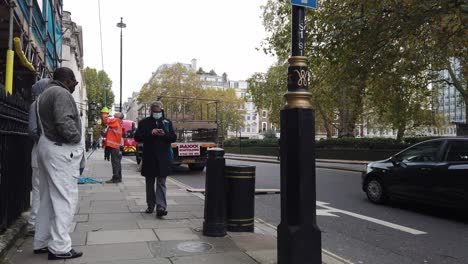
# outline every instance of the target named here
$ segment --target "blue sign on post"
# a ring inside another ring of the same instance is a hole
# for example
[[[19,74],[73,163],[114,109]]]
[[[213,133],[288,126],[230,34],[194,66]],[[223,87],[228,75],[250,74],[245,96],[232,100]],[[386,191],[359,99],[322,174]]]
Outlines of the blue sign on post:
[[[317,7],[317,0],[291,0],[291,4],[294,5],[299,6],[303,6],[308,8],[312,8],[316,9]]]

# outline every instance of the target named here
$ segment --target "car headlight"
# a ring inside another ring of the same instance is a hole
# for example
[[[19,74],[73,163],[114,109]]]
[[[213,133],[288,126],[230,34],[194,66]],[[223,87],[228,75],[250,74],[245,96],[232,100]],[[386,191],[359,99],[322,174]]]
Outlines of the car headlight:
[[[367,164],[366,167],[366,173],[368,173],[372,172],[373,168],[371,165],[372,164]]]

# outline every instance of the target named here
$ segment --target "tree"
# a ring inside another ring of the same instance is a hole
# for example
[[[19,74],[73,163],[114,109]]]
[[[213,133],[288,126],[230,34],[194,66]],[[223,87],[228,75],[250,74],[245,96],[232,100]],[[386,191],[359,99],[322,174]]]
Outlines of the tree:
[[[235,90],[231,88],[223,91],[210,88],[202,90],[201,96],[204,98],[215,99],[219,100],[218,103],[218,116],[219,132],[218,132],[220,136],[226,137],[228,130],[232,131],[244,126],[244,117],[242,112],[239,106],[245,103],[244,101],[236,96]],[[214,115],[213,109],[212,107],[211,115]]]
[[[268,111],[269,121],[273,123],[276,127],[280,127],[280,116],[279,118],[280,110],[284,107],[283,97],[286,91],[287,83],[286,75],[287,75],[287,64],[276,64],[268,69],[267,73],[255,73],[247,80],[249,85],[247,91],[248,94],[257,108],[258,109],[267,109]]]
[[[176,64],[163,70],[153,79],[151,83],[144,85],[140,92],[138,99],[139,103],[149,103],[156,100],[162,96],[166,111],[177,111],[180,113],[184,112],[193,115],[194,119],[199,112],[209,116],[199,116],[202,119],[214,118],[215,113],[213,107],[206,104],[208,103],[201,103],[194,100],[190,100],[172,99],[167,97],[203,98],[215,100],[219,100],[218,109],[219,135],[223,136],[227,135],[228,128],[235,128],[241,126],[243,119],[242,114],[239,109],[239,105],[244,102],[236,96],[234,89],[228,89],[224,91],[220,91],[209,87],[209,83],[203,83],[196,72],[187,68],[181,64]]]
[[[88,67],[84,69],[84,81],[86,85],[88,101],[88,109],[92,109],[91,104],[93,103],[97,110],[88,112],[88,123],[92,124],[96,123],[100,118],[100,110],[105,106],[110,107],[114,102],[114,95],[111,88],[112,86],[112,82],[108,76],[106,72],[102,71],[97,72],[96,69]],[[106,87],[106,103],[105,105],[104,98],[104,87]]]
[[[466,27],[468,6],[464,1],[452,0],[438,0],[418,1],[408,0],[394,1],[331,0],[323,1],[318,11],[306,10],[306,26],[305,53],[309,60],[311,72],[310,89],[313,94],[314,104],[325,123],[334,123],[333,114],[339,115],[337,125],[340,136],[353,136],[354,127],[362,114],[364,101],[371,95],[375,97],[380,92],[386,92],[384,88],[393,90],[388,95],[385,102],[378,102],[374,108],[375,112],[382,114],[379,121],[399,129],[399,137],[403,136],[406,128],[427,122],[427,115],[416,114],[432,112],[431,99],[432,92],[427,85],[431,82],[444,82],[457,88],[468,104],[468,90],[465,76],[467,71]],[[277,1],[269,0],[263,8],[264,27],[271,35],[263,42],[264,51],[278,56],[280,61],[285,61],[290,54],[290,1]],[[404,112],[411,110],[408,115],[395,115],[395,105],[399,105]],[[440,79],[435,76],[445,69],[449,78]],[[427,97],[411,99],[407,96],[413,94]],[[458,72],[453,66],[459,63]]]

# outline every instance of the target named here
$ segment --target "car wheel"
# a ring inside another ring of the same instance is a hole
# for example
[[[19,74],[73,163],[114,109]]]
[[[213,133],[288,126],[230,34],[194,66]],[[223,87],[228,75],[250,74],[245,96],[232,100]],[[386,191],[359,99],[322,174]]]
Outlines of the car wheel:
[[[385,189],[380,179],[375,178],[371,178],[367,183],[365,188],[366,194],[369,200],[372,202],[381,204],[387,201],[387,196],[385,192]]]

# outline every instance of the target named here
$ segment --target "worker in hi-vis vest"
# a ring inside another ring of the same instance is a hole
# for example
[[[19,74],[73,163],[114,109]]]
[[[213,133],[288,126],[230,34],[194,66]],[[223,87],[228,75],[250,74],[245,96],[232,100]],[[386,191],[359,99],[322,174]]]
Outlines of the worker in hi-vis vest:
[[[122,175],[121,164],[123,144],[123,121],[122,121],[124,117],[123,113],[118,112],[114,114],[114,118],[109,118],[109,115],[102,111],[102,124],[108,126],[106,136],[105,147],[109,149],[111,158],[112,170],[112,178],[105,183],[117,183],[122,182]]]

